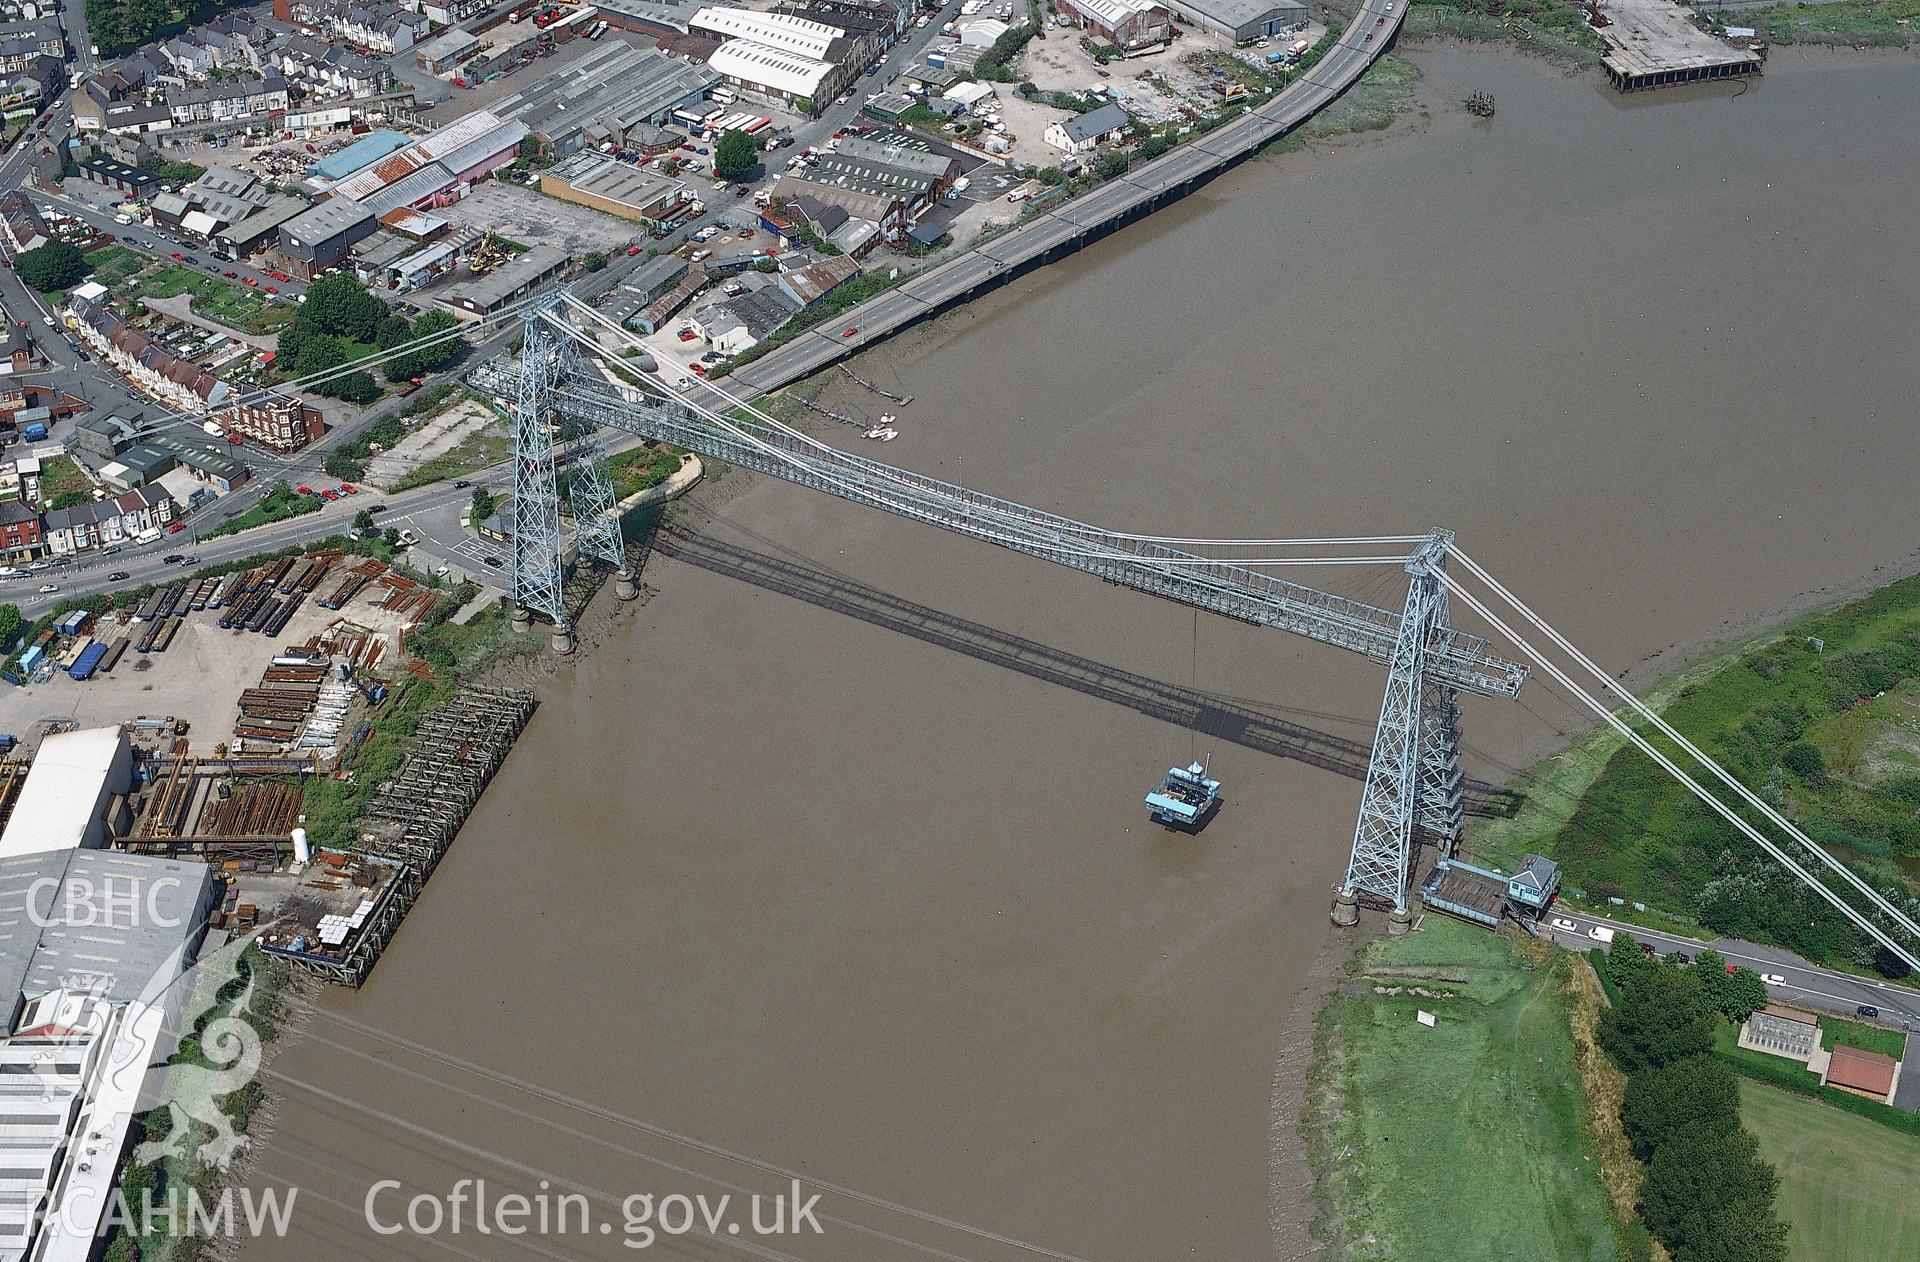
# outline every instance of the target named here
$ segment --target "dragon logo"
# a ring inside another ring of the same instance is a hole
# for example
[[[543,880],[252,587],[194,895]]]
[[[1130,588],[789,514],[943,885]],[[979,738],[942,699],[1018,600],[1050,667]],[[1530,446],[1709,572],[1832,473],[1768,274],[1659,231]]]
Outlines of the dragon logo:
[[[255,979],[241,961],[255,934],[222,945],[147,1001],[136,1020],[146,1037],[121,1041],[147,1050],[140,1063],[121,1067],[140,1076],[141,1086],[135,1112],[165,1111],[171,1124],[158,1139],[148,1139],[133,1149],[136,1162],[155,1163],[169,1158],[226,1169],[249,1144],[220,1105],[221,1099],[252,1081],[261,1069],[263,1040],[250,1019]]]

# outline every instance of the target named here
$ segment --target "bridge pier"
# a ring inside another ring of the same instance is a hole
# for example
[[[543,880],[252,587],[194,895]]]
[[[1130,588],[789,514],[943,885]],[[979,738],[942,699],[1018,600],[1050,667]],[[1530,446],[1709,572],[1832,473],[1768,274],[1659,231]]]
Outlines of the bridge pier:
[[[631,601],[637,597],[638,590],[631,570],[623,568],[615,574],[615,597],[622,601]]]
[[[523,606],[516,604],[513,609],[510,622],[511,630],[517,634],[529,634],[532,629],[532,613]]]
[[[1388,923],[1388,935],[1393,936],[1402,935],[1409,931],[1411,924],[1411,914],[1409,909],[1403,908],[1397,908],[1389,914]]]
[[[550,637],[550,644],[552,651],[558,655],[567,655],[573,652],[575,645],[574,639],[569,626],[563,623],[554,625]]]
[[[1358,923],[1358,897],[1356,891],[1336,888],[1331,916],[1333,924],[1342,927],[1352,927]]]

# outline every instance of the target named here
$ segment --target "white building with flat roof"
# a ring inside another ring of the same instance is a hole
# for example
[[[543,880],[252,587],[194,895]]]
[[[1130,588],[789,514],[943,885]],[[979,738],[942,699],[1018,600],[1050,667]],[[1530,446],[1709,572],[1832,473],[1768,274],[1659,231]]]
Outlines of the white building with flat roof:
[[[113,798],[132,791],[132,750],[124,732],[115,726],[67,732],[47,737],[40,746],[4,832],[0,832],[0,859],[51,851],[103,846],[108,838],[107,813]]]

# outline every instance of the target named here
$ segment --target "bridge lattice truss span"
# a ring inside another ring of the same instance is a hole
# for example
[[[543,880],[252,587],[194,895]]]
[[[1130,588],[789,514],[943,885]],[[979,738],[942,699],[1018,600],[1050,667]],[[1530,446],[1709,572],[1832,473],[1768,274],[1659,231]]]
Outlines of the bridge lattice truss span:
[[[640,436],[1099,577],[1109,582],[1250,624],[1272,627],[1364,656],[1386,667],[1387,679],[1345,877],[1337,893],[1336,914],[1362,896],[1407,915],[1416,843],[1424,837],[1450,855],[1461,839],[1464,810],[1459,726],[1461,694],[1514,699],[1529,676],[1529,667],[1494,653],[1486,639],[1452,626],[1450,594],[1458,594],[1504,633],[1508,628],[1447,572],[1454,556],[1491,584],[1493,580],[1455,549],[1451,531],[1355,540],[1292,540],[1285,543],[1399,545],[1397,556],[1327,557],[1303,564],[1399,564],[1409,576],[1407,597],[1398,612],[1282,579],[1242,561],[1207,551],[1250,541],[1168,539],[1105,529],[831,447],[708,385],[683,392],[624,363],[609,370],[601,339],[632,346],[633,336],[564,292],[527,304],[518,359],[488,361],[470,379],[509,411],[515,434],[511,579],[515,602],[565,634],[568,618],[561,588],[566,546],[556,471],[564,469],[578,550],[625,572],[624,547],[597,436],[604,429]],[[1859,881],[1793,828],[1806,851],[1797,858],[1780,850],[1601,707],[1596,711],[1875,939],[1919,969],[1920,925],[1870,892],[1905,943],[1824,886],[1799,861],[1811,853],[1858,885]],[[1571,688],[1579,687],[1516,635],[1529,657]]]

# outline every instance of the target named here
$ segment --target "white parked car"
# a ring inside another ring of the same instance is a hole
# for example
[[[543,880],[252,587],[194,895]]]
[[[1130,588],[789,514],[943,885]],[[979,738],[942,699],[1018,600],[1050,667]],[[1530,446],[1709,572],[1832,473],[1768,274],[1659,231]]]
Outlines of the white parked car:
[[[1787,983],[1787,979],[1782,975],[1775,973],[1768,973],[1760,975],[1763,983],[1770,986],[1783,986]]]
[[[693,263],[699,263],[711,256],[712,252],[709,250],[701,249],[693,252],[689,257],[689,261]]]
[[[1550,920],[1551,927],[1556,930],[1566,932],[1578,932],[1578,925],[1572,920],[1562,917],[1557,917]]]

